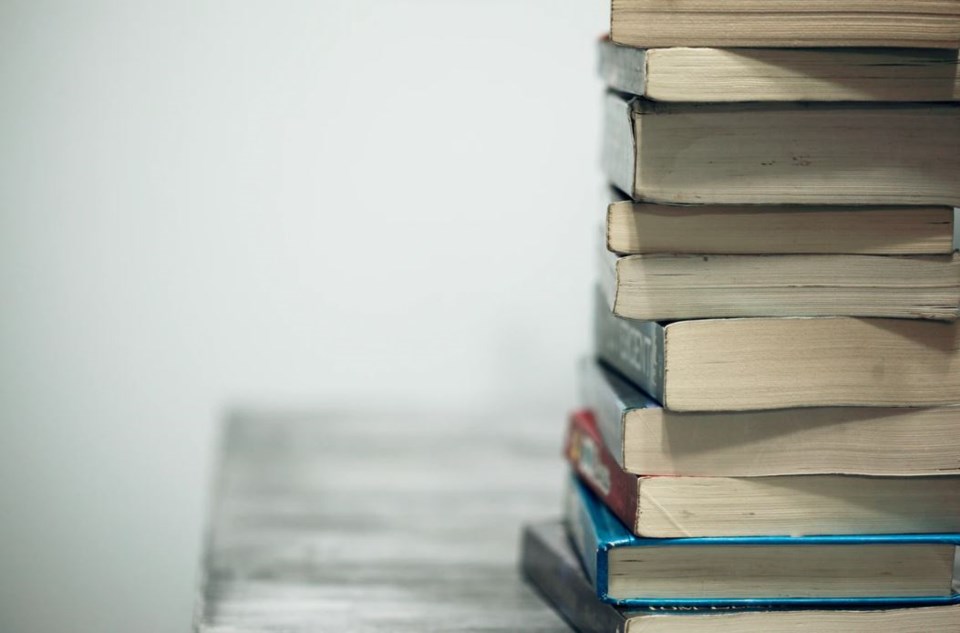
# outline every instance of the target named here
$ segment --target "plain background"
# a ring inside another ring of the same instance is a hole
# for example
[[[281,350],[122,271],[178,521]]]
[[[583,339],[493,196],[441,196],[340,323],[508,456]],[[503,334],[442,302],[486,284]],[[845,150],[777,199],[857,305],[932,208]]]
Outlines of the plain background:
[[[574,369],[577,354],[586,349],[594,231],[601,218],[597,161],[601,87],[595,76],[595,41],[607,22],[604,0],[391,0],[182,2],[0,1],[0,405],[0,631],[184,631],[190,625],[217,422],[225,410],[244,403],[534,408],[556,418],[559,447],[563,411],[575,402]]]

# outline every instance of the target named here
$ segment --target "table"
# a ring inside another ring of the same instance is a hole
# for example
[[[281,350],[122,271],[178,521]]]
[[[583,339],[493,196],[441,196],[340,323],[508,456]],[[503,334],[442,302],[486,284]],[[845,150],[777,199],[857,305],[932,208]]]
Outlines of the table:
[[[517,570],[520,523],[559,515],[564,474],[561,453],[563,418],[518,412],[352,411],[331,409],[311,412],[281,411],[245,411],[232,416],[223,424],[221,460],[215,487],[194,630],[208,633],[287,632],[338,632],[525,631],[549,633],[569,630],[522,580]]]

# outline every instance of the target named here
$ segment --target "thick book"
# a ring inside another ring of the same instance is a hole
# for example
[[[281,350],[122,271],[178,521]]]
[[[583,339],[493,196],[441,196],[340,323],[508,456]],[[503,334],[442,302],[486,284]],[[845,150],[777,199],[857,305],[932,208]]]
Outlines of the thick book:
[[[795,205],[671,205],[630,201],[620,199],[607,207],[605,245],[607,250],[625,255],[674,254],[738,255],[810,254],[852,255],[950,255],[955,247],[956,210],[947,206],[907,207],[809,206]]]
[[[640,47],[687,46],[751,47],[758,46],[787,47],[903,47],[960,48],[960,5],[954,0],[756,0],[612,0],[611,21],[611,39],[617,43]]]
[[[634,199],[665,203],[710,204],[780,204],[933,205],[960,206],[960,112],[960,104],[751,103],[747,104],[677,104],[656,102],[611,92],[606,99],[603,150],[603,166],[610,181]]]
[[[960,630],[960,606],[909,607],[905,608],[864,607],[857,609],[771,609],[690,607],[686,608],[623,608],[599,601],[571,546],[561,521],[546,521],[524,526],[521,540],[520,563],[522,573],[543,598],[577,631],[584,633],[759,633],[928,633]]]
[[[611,369],[591,359],[579,365],[580,403],[593,412],[606,449],[610,451],[616,465],[629,473],[672,476],[717,477],[746,477],[825,474],[843,474],[881,476],[913,476],[960,475],[960,406],[916,408],[830,407],[733,412],[684,413],[664,409],[658,402]]]
[[[939,49],[851,48],[734,48],[678,47],[644,49],[618,45],[606,38],[599,45],[599,73],[609,88],[657,101],[693,102],[823,101],[912,102],[960,101],[960,67],[957,50]]]
[[[916,407],[960,404],[960,324],[902,319],[864,319],[843,317],[799,318],[707,319],[665,323],[627,319],[612,315],[607,298],[599,290],[595,300],[594,337],[597,356],[643,389],[666,408],[677,411],[736,411],[803,407],[861,406],[878,407]]]
[[[575,548],[601,601],[626,606],[789,606],[793,605],[844,606],[882,604],[891,606],[953,604],[960,601],[954,589],[953,564],[960,534],[922,534],[782,537],[772,536],[649,539],[635,536],[579,481],[572,477],[565,505],[565,520]]]
[[[960,476],[915,477],[873,477],[842,475],[810,475],[743,477],[635,475],[624,471],[607,448],[591,411],[580,411],[571,415],[567,434],[565,454],[575,472],[632,533],[640,537],[665,538],[730,536],[876,534],[960,532]]]
[[[855,255],[786,255],[643,254],[621,256],[604,250],[601,254],[601,278],[615,315],[627,318],[658,321],[735,317],[814,317],[837,316],[874,317],[954,321],[960,313],[960,255],[929,256]]]

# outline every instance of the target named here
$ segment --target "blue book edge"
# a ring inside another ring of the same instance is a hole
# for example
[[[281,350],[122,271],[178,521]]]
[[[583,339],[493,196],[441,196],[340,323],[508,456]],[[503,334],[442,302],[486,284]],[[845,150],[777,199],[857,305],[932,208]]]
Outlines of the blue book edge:
[[[834,544],[858,545],[863,544],[939,544],[960,545],[960,533],[808,536],[793,537],[787,536],[705,537],[656,539],[636,537],[616,518],[592,492],[571,475],[567,498],[566,523],[575,547],[596,590],[599,598],[606,603],[629,607],[720,607],[743,606],[773,608],[796,605],[848,606],[852,607],[878,605],[891,606],[911,606],[960,604],[960,594],[956,593],[946,596],[886,597],[836,597],[757,599],[740,598],[678,599],[644,598],[617,599],[608,595],[608,553],[612,548],[625,547],[724,545],[787,545],[796,546]]]

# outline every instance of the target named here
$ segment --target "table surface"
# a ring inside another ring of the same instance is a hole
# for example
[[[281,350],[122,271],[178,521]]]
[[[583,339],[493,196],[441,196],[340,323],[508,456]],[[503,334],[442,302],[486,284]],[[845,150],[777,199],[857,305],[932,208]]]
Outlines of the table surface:
[[[249,412],[232,416],[223,426],[223,442],[194,629],[207,633],[238,633],[258,631],[310,632],[503,631],[561,632],[569,630],[523,581],[517,567],[520,526],[524,522],[559,515],[564,470],[560,456],[564,421],[515,413],[461,414],[330,411],[309,413]]]

